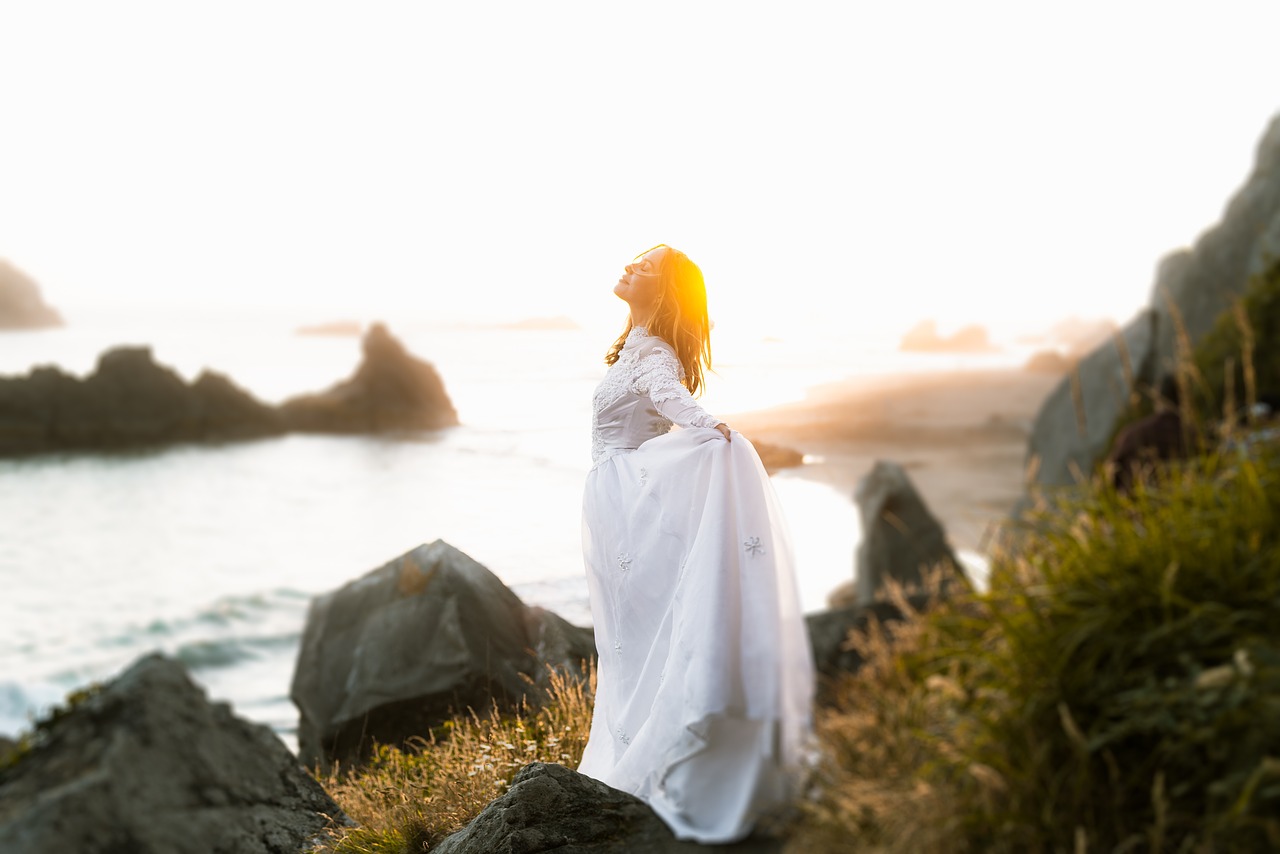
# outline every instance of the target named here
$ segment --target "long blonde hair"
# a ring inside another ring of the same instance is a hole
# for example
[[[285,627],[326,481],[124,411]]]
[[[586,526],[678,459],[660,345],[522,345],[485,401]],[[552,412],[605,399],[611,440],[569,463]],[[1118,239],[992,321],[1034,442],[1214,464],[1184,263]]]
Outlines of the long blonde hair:
[[[649,335],[659,337],[673,348],[684,370],[683,383],[692,395],[700,394],[704,386],[704,372],[711,369],[710,327],[705,284],[701,270],[683,253],[663,243],[635,256],[639,258],[656,248],[667,248],[660,266],[661,285],[658,300],[646,329]],[[633,324],[629,315],[625,328],[606,354],[605,363],[611,366],[617,362]]]

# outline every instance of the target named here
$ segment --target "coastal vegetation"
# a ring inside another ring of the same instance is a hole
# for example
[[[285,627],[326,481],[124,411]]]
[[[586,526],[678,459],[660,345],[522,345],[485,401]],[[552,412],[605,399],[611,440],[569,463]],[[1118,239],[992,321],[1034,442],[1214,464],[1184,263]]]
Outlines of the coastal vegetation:
[[[796,850],[831,850],[835,843],[864,851],[1131,851],[1260,850],[1280,846],[1280,645],[1269,628],[1280,621],[1280,457],[1259,445],[1250,452],[1230,451],[1177,465],[1124,495],[1098,479],[1068,499],[1043,504],[1031,517],[1018,548],[994,559],[990,592],[951,600],[890,630],[858,639],[868,664],[841,682],[835,707],[819,718],[824,757],[808,819],[797,828]]]
[[[338,831],[317,851],[335,854],[408,854],[424,851],[463,827],[504,790],[521,767],[533,762],[557,763],[574,769],[579,761],[590,730],[594,671],[586,681],[553,669],[549,674],[546,700],[536,709],[526,707],[507,715],[494,708],[484,717],[475,713],[453,717],[436,732],[404,749],[380,745],[368,765],[350,772],[338,767],[320,782],[359,827]]]
[[[1232,424],[1241,420],[1240,413],[1261,398],[1275,406],[1280,400],[1280,349],[1273,344],[1280,340],[1280,259],[1268,265],[1265,272],[1252,278],[1245,292],[1229,312],[1222,314],[1193,351],[1193,395],[1197,412],[1203,417],[1214,418],[1220,415]]]

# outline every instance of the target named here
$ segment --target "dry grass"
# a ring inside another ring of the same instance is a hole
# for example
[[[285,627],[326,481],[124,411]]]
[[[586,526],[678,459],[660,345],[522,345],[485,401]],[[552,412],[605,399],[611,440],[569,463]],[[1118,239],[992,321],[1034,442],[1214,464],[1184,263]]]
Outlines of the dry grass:
[[[787,850],[793,852],[852,850],[874,852],[935,852],[964,850],[953,834],[955,802],[950,791],[938,785],[933,770],[956,762],[955,740],[963,701],[967,698],[959,657],[951,657],[931,623],[912,610],[899,590],[889,591],[908,619],[887,627],[873,623],[865,635],[852,634],[848,642],[865,660],[859,672],[843,677],[834,692],[836,704],[817,713],[816,727],[823,754],[808,798],[802,806],[805,820],[798,822]],[[959,619],[970,619],[976,603],[965,598],[945,606]]]
[[[321,781],[327,791],[360,827],[340,832],[315,851],[319,854],[405,854],[425,851],[464,826],[505,789],[517,771],[531,762],[548,762],[577,767],[590,729],[595,674],[592,670],[589,682],[556,671],[551,674],[547,699],[538,709],[524,709],[515,714],[501,715],[495,710],[482,717],[474,713],[447,721],[441,734],[418,740],[415,750],[403,751],[382,745],[368,766],[345,774],[339,769]]]

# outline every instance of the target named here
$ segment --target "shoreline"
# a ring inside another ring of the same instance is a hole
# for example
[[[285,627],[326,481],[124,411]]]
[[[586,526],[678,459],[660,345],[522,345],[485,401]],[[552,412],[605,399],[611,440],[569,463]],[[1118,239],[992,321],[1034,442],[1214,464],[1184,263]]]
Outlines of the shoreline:
[[[880,458],[902,464],[955,547],[984,553],[990,527],[1003,521],[1023,493],[1026,449],[1031,427],[1041,403],[1060,380],[1060,375],[1010,368],[875,377],[858,377],[810,388],[804,401],[725,417],[730,425],[754,440],[791,447],[807,456],[805,465],[793,470],[801,477],[824,483],[852,498],[858,482]]]

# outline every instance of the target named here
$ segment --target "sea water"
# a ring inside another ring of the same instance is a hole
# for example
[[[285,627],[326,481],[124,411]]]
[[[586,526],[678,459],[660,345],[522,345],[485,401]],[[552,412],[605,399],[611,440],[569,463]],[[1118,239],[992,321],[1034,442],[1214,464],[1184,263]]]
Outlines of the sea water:
[[[529,330],[408,324],[393,329],[410,350],[437,365],[463,424],[458,428],[367,437],[300,435],[232,443],[179,445],[114,453],[56,453],[0,461],[0,734],[14,735],[70,690],[110,677],[140,655],[159,649],[182,660],[214,699],[229,701],[240,715],[268,724],[292,745],[298,716],[287,695],[310,597],[333,589],[425,542],[443,539],[490,568],[525,601],[552,609],[576,624],[591,623],[580,548],[582,484],[589,466],[590,394],[605,370],[600,357],[609,337],[577,329]],[[298,335],[280,319],[210,318],[128,319],[106,317],[51,331],[0,335],[0,375],[22,374],[37,364],[55,364],[80,375],[90,372],[101,351],[118,344],[145,344],[189,381],[206,366],[223,372],[266,402],[325,387],[350,374],[360,358],[356,338]],[[906,361],[887,364],[868,347],[834,354],[770,339],[729,347],[703,401],[712,413],[748,411],[800,398],[808,385],[852,374],[911,369]],[[829,590],[850,579],[859,526],[851,498],[790,469],[772,479],[794,534],[803,606],[819,610]]]

